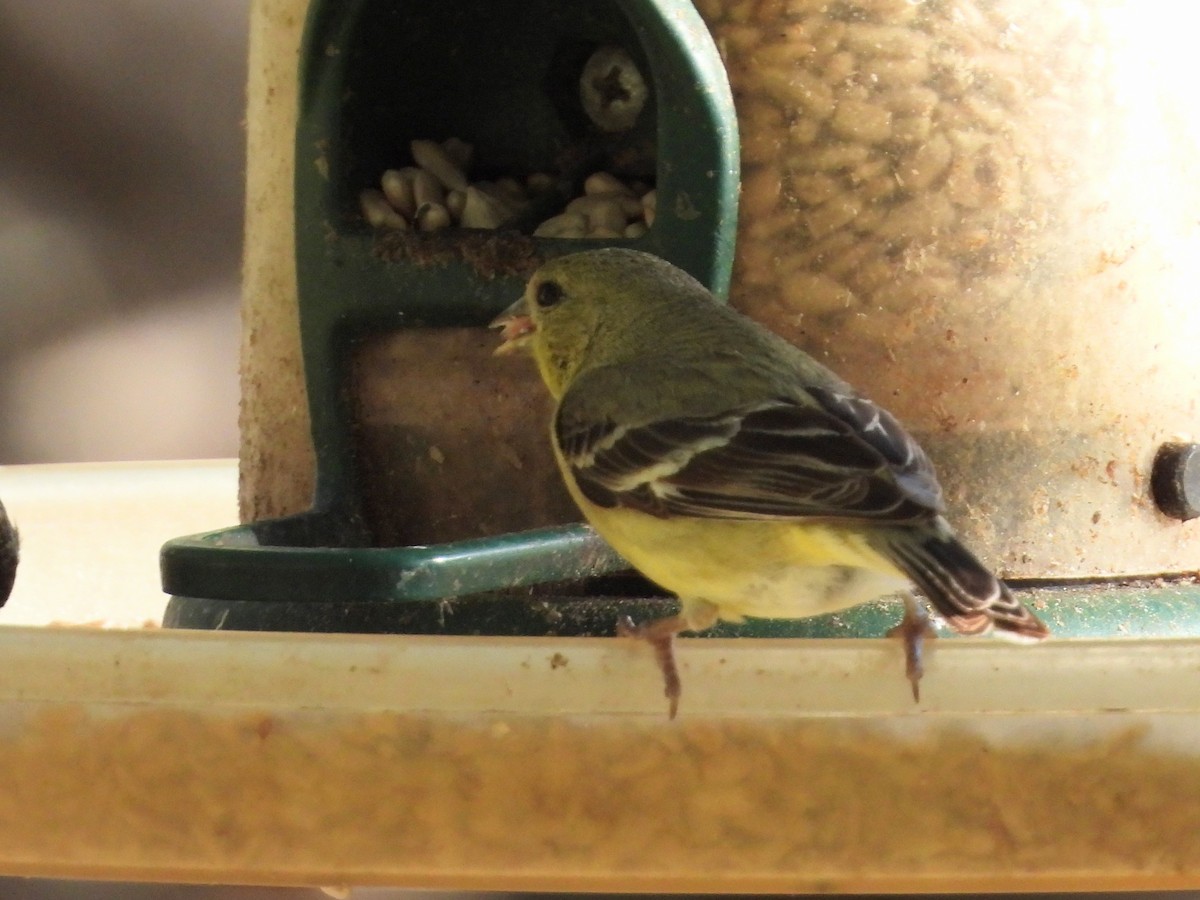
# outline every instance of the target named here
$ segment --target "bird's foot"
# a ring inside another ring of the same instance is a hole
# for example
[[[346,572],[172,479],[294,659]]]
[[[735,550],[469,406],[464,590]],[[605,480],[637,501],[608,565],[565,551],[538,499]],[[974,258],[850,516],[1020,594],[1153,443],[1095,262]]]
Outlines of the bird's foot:
[[[638,625],[634,623],[628,615],[619,618],[615,628],[618,636],[635,638],[647,641],[654,649],[656,659],[664,679],[664,692],[669,704],[669,716],[672,720],[676,717],[681,691],[681,682],[674,653],[674,639],[677,634],[689,627],[686,621],[680,616],[673,616]]]
[[[920,702],[920,682],[924,673],[923,656],[924,642],[926,638],[933,639],[937,637],[924,607],[915,597],[906,594],[904,599],[905,607],[904,617],[899,624],[887,632],[887,637],[900,637],[904,643],[906,666],[906,675],[911,684],[914,701]]]

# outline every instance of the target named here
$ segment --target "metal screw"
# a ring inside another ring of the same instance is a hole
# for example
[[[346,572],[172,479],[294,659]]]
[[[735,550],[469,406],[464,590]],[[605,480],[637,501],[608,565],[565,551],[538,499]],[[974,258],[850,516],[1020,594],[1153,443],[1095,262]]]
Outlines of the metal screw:
[[[1186,521],[1200,516],[1200,443],[1165,443],[1159,449],[1154,461],[1151,476],[1151,489],[1156,504],[1163,513],[1181,521]]]
[[[634,125],[648,98],[648,89],[644,79],[630,55],[619,46],[602,46],[594,52],[585,64],[580,77],[580,98],[587,115],[603,132],[616,132],[628,130]]]

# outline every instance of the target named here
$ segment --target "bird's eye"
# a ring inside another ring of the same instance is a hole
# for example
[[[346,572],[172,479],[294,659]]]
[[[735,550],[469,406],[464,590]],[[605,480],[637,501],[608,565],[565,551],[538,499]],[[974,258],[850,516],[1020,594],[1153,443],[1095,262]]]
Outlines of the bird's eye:
[[[563,289],[557,282],[551,281],[544,281],[538,286],[535,297],[536,302],[539,307],[544,309],[554,306],[563,299],[564,295]]]

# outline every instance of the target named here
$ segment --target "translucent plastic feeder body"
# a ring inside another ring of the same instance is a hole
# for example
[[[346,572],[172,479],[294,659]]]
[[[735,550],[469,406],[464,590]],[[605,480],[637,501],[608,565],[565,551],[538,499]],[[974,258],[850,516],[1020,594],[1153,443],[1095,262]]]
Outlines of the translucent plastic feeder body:
[[[1191,13],[1167,2],[974,0],[949,3],[859,0],[838,3],[703,0],[697,4],[718,40],[733,86],[742,135],[742,203],[732,302],[817,356],[900,417],[918,436],[938,467],[956,527],[1011,577],[1084,577],[1192,571],[1200,564],[1200,524],[1183,525],[1158,510],[1149,491],[1153,462],[1163,442],[1200,440],[1200,309],[1194,301],[1200,227],[1200,105],[1194,89]]]

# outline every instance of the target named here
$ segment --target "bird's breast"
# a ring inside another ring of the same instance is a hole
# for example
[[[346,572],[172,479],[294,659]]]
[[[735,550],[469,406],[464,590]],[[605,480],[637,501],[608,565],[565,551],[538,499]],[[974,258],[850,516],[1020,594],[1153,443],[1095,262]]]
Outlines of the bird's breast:
[[[630,510],[599,508],[587,503],[582,504],[590,522],[626,560],[655,583],[685,599],[703,599],[716,606],[722,619],[735,620],[743,617],[798,618],[841,610],[904,589],[908,579],[889,561],[872,549],[860,531],[846,526],[810,523],[681,518],[663,519]]]

